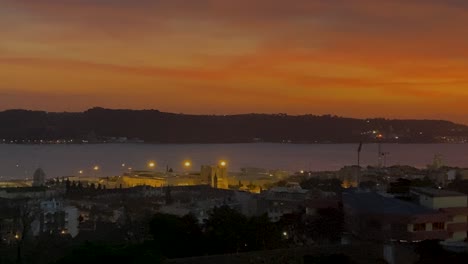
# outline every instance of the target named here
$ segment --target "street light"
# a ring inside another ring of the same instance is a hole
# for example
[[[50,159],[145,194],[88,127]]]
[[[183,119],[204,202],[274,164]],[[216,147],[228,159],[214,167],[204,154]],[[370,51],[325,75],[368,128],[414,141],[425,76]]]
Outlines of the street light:
[[[221,161],[220,164],[221,167],[226,167],[227,163],[226,161]]]
[[[79,174],[83,174],[83,170],[79,170]]]
[[[152,169],[155,168],[156,165],[154,161],[153,163],[152,161],[148,163],[148,167]]]
[[[95,171],[97,171],[101,168],[97,165],[93,167],[94,172]]]
[[[186,168],[190,168],[192,164],[191,163],[190,161],[185,161],[184,164],[185,169]]]

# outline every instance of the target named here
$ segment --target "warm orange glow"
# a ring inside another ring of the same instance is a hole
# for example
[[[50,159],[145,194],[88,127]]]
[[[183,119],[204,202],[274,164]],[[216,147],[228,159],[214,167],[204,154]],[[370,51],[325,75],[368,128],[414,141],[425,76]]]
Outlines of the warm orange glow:
[[[220,161],[220,166],[222,167],[226,167],[227,166],[227,162],[225,161]]]
[[[0,109],[23,108],[56,111],[79,111],[95,106],[115,108],[157,108],[163,111],[212,114],[216,113],[285,112],[293,114],[332,114],[360,117],[422,118],[448,119],[468,123],[468,74],[468,35],[466,29],[468,18],[466,1],[400,1],[376,0],[336,1],[320,0],[274,1],[268,0],[204,1],[182,4],[180,0],[144,1],[123,0],[113,1],[57,1],[3,0],[0,12],[0,25],[9,25],[2,29],[0,52]]]
[[[156,167],[156,163],[151,161],[151,162],[148,163],[148,167],[151,168],[155,168]]]

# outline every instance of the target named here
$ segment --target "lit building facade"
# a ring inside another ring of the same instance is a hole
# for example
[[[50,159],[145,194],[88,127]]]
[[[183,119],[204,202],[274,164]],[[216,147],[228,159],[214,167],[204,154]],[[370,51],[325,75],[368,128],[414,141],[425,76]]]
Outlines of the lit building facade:
[[[227,168],[228,167],[219,165],[220,166],[211,166],[203,165],[201,168],[201,177],[202,181],[206,181],[211,187],[221,189],[228,189],[228,173]]]

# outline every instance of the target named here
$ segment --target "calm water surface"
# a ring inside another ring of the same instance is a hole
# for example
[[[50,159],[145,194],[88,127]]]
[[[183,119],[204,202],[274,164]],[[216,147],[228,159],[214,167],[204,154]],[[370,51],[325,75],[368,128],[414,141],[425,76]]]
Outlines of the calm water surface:
[[[109,144],[87,145],[0,145],[0,180],[15,179],[30,177],[35,169],[41,166],[49,177],[76,175],[81,170],[88,175],[108,176],[120,174],[129,167],[136,169],[145,169],[149,161],[155,161],[158,165],[156,169],[165,170],[166,164],[178,171],[183,170],[183,160],[191,160],[193,164],[192,170],[198,170],[202,164],[215,164],[220,160],[226,160],[231,171],[238,171],[244,167],[254,167],[272,169],[282,169],[291,171],[306,170],[335,170],[347,165],[356,164],[356,159],[357,144],[265,144],[198,144],[176,145],[142,144]],[[383,144],[382,151],[388,152],[387,165],[402,164],[423,167],[432,162],[434,155],[441,154],[447,165],[464,167],[468,167],[468,144]],[[361,158],[362,165],[376,165],[378,145],[374,144],[367,144],[363,146]],[[91,170],[96,164],[101,168],[98,172]]]

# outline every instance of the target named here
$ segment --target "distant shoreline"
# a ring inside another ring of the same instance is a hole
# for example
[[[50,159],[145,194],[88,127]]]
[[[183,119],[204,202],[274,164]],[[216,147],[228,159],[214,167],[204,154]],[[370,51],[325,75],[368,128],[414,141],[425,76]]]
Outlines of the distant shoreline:
[[[366,119],[348,118],[329,115],[307,115],[265,114],[221,115],[192,115],[168,113],[155,110],[115,110],[96,107],[83,112],[71,113],[61,113],[21,110],[9,110],[0,112],[0,142],[19,143],[79,143],[146,143],[169,144],[215,144],[260,143],[264,142],[302,144],[356,144],[360,142],[405,143],[468,143],[468,126],[442,120],[428,120]]]
[[[0,145],[24,145],[29,146],[52,145],[226,145],[247,144],[256,145],[265,144],[288,145],[347,145],[360,144],[361,142],[299,142],[295,143],[293,142],[289,143],[275,142],[222,142],[212,143],[202,142],[180,143],[155,142],[133,143],[119,143],[113,142],[109,143],[105,142],[97,143],[18,143],[1,143],[0,141]],[[468,142],[387,142],[362,142],[365,145],[385,144],[388,145],[422,145],[420,144],[429,145],[463,145],[468,144]]]

